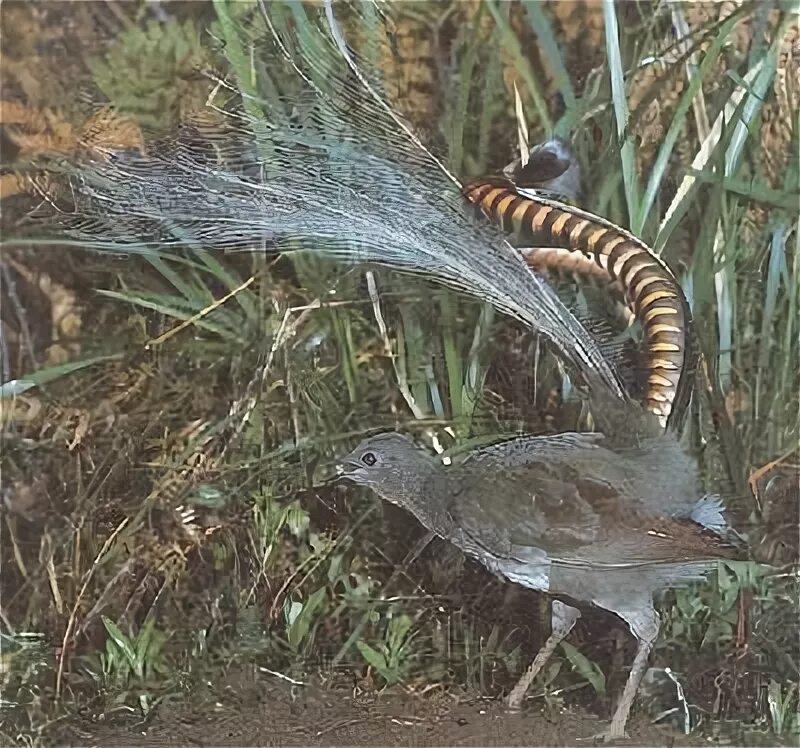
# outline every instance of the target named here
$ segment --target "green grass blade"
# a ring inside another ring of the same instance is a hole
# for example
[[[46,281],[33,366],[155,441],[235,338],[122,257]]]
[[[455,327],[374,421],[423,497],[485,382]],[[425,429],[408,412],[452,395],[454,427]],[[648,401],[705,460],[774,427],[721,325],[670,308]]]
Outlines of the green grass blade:
[[[438,294],[442,334],[442,342],[448,385],[450,412],[453,418],[457,420],[462,416],[463,391],[463,384],[464,380],[462,363],[458,350],[456,316],[454,307],[457,302],[455,298],[446,293]],[[439,413],[439,418],[444,414]]]
[[[493,145],[492,140],[493,125],[496,118],[504,109],[503,100],[497,96],[497,90],[503,90],[502,64],[499,55],[490,58],[486,66],[484,83],[481,95],[481,106],[476,163],[471,166],[478,172],[484,172],[488,167],[490,149]],[[501,34],[499,30],[495,29],[492,39],[498,38]]]
[[[481,361],[480,356],[488,339],[494,317],[494,308],[489,304],[484,304],[481,309],[480,316],[474,330],[472,343],[466,360],[463,391],[463,397],[461,409],[467,421],[471,423],[475,408],[483,388],[486,370]]]
[[[699,182],[694,172],[703,171],[710,161],[724,135],[725,129],[733,118],[746,92],[745,87],[737,86],[732,92],[722,110],[716,118],[707,137],[702,142],[691,164],[691,171],[683,179],[661,222],[654,244],[657,250],[663,249],[677,224],[683,219],[692,204]],[[756,78],[764,62],[763,58],[755,67],[747,72],[743,79],[748,85]]]
[[[603,7],[605,26],[606,49],[611,81],[612,97],[622,168],[629,222],[639,215],[639,190],[633,139],[629,135],[627,130],[630,116],[626,96],[624,74],[619,43],[619,30],[614,0],[603,0]]]
[[[123,357],[119,354],[95,357],[47,367],[23,376],[17,379],[11,380],[0,385],[0,398],[15,397],[29,390],[49,383],[80,370],[102,363],[113,360],[118,360]]]
[[[235,5],[229,0],[213,0],[214,9],[223,32],[225,44],[225,54],[233,68],[242,98],[243,105],[248,114],[256,121],[263,121],[263,113],[258,103],[258,90],[255,75],[250,56],[246,53],[242,43],[242,36],[231,13],[231,8]],[[252,0],[236,0],[237,4],[248,2],[253,6]]]
[[[714,285],[716,294],[717,310],[718,342],[718,365],[717,370],[719,382],[723,392],[730,390],[732,367],[732,355],[735,319],[735,281],[730,242],[726,241],[721,221],[718,225],[714,243],[714,256],[717,269],[714,274]]]
[[[759,378],[767,369],[773,344],[779,342],[773,338],[771,333],[777,323],[776,312],[781,276],[786,277],[786,253],[787,226],[779,225],[773,230],[770,245],[769,261],[767,273],[761,334],[759,343],[758,374]]]
[[[667,132],[656,156],[639,210],[631,224],[631,230],[634,234],[641,235],[666,172],[676,142],[684,131],[688,112],[697,95],[702,91],[702,86],[716,61],[733,28],[739,20],[738,16],[726,21],[720,29],[705,54],[702,62],[680,99]]]
[[[745,144],[751,133],[751,128],[755,123],[776,73],[778,52],[784,35],[779,33],[763,59],[763,63],[750,88],[747,93],[739,120],[735,123],[725,156],[725,176],[731,176],[736,173]],[[741,85],[746,88],[745,84]]]
[[[542,3],[529,0],[524,0],[523,4],[531,27],[535,33],[542,53],[541,57],[545,66],[549,68],[556,86],[563,97],[568,113],[576,106],[577,100],[573,86],[554,32],[549,20],[544,12]],[[567,133],[555,133],[563,136]]]
[[[511,56],[514,61],[516,69],[521,76],[530,94],[537,112],[541,126],[547,132],[551,132],[553,126],[543,94],[537,81],[536,76],[528,59],[522,50],[519,40],[508,22],[507,15],[501,12],[495,0],[486,0],[485,5],[493,17],[501,36],[501,45]]]
[[[107,290],[98,290],[98,294],[154,311],[179,320],[185,321],[191,318],[201,309],[185,311],[182,307],[186,306],[187,302],[179,297],[174,297],[152,294],[140,294]],[[241,344],[245,342],[236,332],[242,328],[233,323],[229,326],[209,321],[207,318],[199,318],[192,323],[200,328],[235,341]],[[215,309],[215,314],[220,311]]]
[[[445,129],[448,139],[448,166],[454,173],[459,174],[463,173],[464,132],[468,116],[473,74],[477,64],[480,47],[479,21],[483,6],[480,6],[474,26],[474,31],[468,41],[465,51],[461,54],[458,68],[457,91],[446,98],[446,109],[444,114],[446,121]]]

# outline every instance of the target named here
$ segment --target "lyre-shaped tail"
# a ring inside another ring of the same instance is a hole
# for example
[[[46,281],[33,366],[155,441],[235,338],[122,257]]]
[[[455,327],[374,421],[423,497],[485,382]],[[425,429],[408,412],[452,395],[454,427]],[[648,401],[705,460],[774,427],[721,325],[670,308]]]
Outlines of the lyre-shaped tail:
[[[315,9],[291,5],[291,17],[262,4],[269,16],[255,18],[256,31],[239,30],[239,44],[272,63],[252,66],[259,76],[242,90],[244,114],[220,113],[225,121],[216,144],[213,134],[206,139],[226,153],[223,164],[209,160],[207,152],[179,137],[147,154],[114,151],[90,164],[67,165],[75,209],[62,218],[65,231],[83,246],[120,251],[155,251],[166,245],[316,250],[347,262],[370,262],[418,273],[487,302],[546,335],[560,355],[618,398],[625,398],[623,386],[591,336],[548,285],[535,275],[496,227],[466,217],[454,180],[382,98],[375,45],[387,43],[382,18],[369,3],[344,6],[338,3]],[[357,52],[344,32],[357,39],[367,40]],[[237,148],[228,147],[233,133]]]

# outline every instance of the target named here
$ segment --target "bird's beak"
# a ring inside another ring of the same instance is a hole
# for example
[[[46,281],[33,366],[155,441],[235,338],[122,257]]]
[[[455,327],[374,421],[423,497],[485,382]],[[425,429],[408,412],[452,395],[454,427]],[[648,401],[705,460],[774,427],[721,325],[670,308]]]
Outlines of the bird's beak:
[[[319,466],[315,472],[315,481],[325,485],[331,485],[347,479],[353,480],[360,471],[360,464],[358,461],[344,457],[335,463]]]
[[[349,479],[354,480],[363,473],[364,467],[361,462],[348,456],[339,461],[335,466],[335,468],[337,475],[337,479]]]

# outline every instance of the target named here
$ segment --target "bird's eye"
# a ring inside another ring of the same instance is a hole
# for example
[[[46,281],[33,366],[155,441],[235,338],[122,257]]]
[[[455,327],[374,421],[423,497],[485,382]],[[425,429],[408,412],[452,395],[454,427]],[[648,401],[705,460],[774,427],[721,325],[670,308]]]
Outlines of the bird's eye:
[[[377,458],[373,452],[367,452],[362,456],[361,461],[366,465],[370,467],[374,466],[377,462]]]

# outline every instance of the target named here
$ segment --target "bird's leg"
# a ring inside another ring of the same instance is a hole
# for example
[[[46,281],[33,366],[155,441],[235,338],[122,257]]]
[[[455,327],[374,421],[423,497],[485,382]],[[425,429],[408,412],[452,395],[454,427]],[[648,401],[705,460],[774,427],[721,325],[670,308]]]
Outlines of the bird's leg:
[[[626,737],[625,728],[638,689],[647,667],[649,657],[654,642],[640,641],[638,649],[626,684],[611,721],[610,727],[603,737],[609,740],[621,739]]]
[[[551,615],[551,633],[545,643],[536,656],[533,662],[514,687],[506,699],[506,703],[509,708],[519,708],[529,687],[538,673],[548,660],[558,645],[569,633],[581,615],[580,611],[555,599],[552,604]]]
[[[634,700],[641,682],[646,672],[649,656],[655,643],[659,629],[659,620],[651,606],[647,616],[640,615],[645,611],[639,611],[639,615],[633,620],[626,617],[639,641],[639,645],[624,689],[615,711],[609,729],[601,736],[607,740],[618,740],[626,737],[625,729]]]

